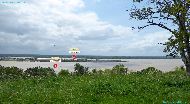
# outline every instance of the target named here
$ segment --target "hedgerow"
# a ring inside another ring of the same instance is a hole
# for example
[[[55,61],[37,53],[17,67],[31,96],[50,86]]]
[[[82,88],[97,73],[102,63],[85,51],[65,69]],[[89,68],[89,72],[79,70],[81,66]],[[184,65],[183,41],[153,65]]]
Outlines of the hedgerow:
[[[19,68],[15,67],[5,67],[0,65],[0,80],[9,79],[14,79],[23,78],[24,76],[23,70]]]
[[[31,76],[34,77],[43,77],[56,76],[55,71],[51,68],[35,67],[33,68],[29,68],[23,72],[28,76],[31,77]]]

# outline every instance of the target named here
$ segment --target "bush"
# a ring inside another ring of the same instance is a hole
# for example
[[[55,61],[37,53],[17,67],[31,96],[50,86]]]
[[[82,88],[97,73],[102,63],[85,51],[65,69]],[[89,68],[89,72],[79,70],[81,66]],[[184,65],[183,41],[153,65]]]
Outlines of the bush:
[[[177,67],[176,66],[175,71],[179,72],[177,71],[181,72],[185,72],[187,70],[183,67],[185,66],[179,66],[181,67]]]
[[[78,63],[77,63],[73,66],[75,66],[74,70],[75,68],[75,73],[78,75],[83,75],[88,73],[88,69],[90,68],[86,67],[85,67],[81,65]]]
[[[35,67],[33,68],[28,68],[25,72],[26,75],[29,76],[38,77],[42,77],[55,76],[56,75],[54,70],[51,68],[45,68],[39,67]]]
[[[111,83],[107,82],[100,82],[94,85],[93,85],[92,89],[94,93],[95,92],[97,94],[112,94],[114,89]]]
[[[88,67],[85,67],[83,66],[78,63],[76,63],[75,66],[75,74],[78,75],[83,75],[88,73]]]
[[[99,74],[103,74],[105,72],[102,70],[98,70],[97,73]]]
[[[24,77],[23,70],[19,68],[15,67],[5,67],[0,65],[0,79],[9,79],[20,78]]]
[[[112,70],[110,69],[105,69],[104,72],[104,74],[112,74]]]
[[[58,74],[58,76],[66,76],[70,75],[69,71],[67,70],[61,70]]]
[[[97,72],[97,69],[93,69],[92,72],[94,74],[98,73]]]
[[[163,72],[153,67],[149,67],[147,68],[137,72],[139,74],[156,74],[161,73]]]
[[[176,67],[174,71],[167,72],[164,74],[168,74],[173,75],[171,74],[179,75],[184,74],[182,75],[187,75],[186,70],[183,66],[179,66],[181,67]]]
[[[128,68],[124,68],[126,67],[122,64],[121,64],[114,66],[112,69],[112,73],[115,74],[127,74]]]

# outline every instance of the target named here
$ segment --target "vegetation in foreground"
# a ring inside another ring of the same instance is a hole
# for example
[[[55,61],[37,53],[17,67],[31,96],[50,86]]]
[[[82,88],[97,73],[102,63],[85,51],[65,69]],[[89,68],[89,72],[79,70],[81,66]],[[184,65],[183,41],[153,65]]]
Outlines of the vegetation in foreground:
[[[75,72],[70,74],[68,70],[63,70],[56,75],[52,69],[48,68],[40,68],[42,67],[31,68],[23,72],[18,68],[14,67],[6,67],[0,66],[0,74],[1,78],[0,85],[0,102],[3,103],[52,103],[89,103],[124,103],[153,104],[151,103],[160,104],[169,104],[173,103],[178,104],[188,104],[190,101],[190,78],[187,76],[184,68],[176,68],[176,71],[164,73],[152,67],[143,70],[138,72],[127,73],[127,69],[122,65],[118,65],[110,69],[102,70],[98,70],[94,69],[92,72],[88,71],[88,68],[84,67],[79,64],[75,64]]]

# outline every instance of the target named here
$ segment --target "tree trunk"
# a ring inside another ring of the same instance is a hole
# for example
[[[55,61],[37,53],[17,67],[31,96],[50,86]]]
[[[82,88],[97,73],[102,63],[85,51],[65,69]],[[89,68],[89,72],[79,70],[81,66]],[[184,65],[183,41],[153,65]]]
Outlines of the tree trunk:
[[[188,63],[184,66],[186,66],[186,71],[188,76],[190,76],[190,63]]]
[[[190,76],[190,59],[185,55],[185,51],[183,50],[182,49],[180,54],[183,62],[185,64],[186,70],[187,75]]]

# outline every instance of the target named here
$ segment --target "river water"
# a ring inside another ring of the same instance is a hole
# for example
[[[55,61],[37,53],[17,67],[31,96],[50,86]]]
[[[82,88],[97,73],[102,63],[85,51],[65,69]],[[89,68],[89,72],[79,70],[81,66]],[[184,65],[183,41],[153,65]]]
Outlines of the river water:
[[[91,70],[95,68],[98,69],[102,69],[111,68],[116,65],[121,64],[125,65],[125,67],[129,67],[127,68],[131,71],[138,71],[148,67],[154,67],[162,71],[167,72],[165,71],[170,71],[175,70],[176,67],[184,66],[183,61],[182,63],[181,59],[126,59],[127,62],[78,62],[79,63],[84,66],[89,68]],[[22,70],[26,70],[28,68],[40,66],[43,67],[49,67],[54,68],[55,71],[58,72],[62,69],[68,69],[70,71],[74,71],[74,66],[77,62],[63,62],[59,63],[45,62],[25,62],[7,61],[0,61],[0,65],[5,66],[14,66],[24,69]],[[56,68],[53,67],[54,64],[58,64],[58,67]]]

